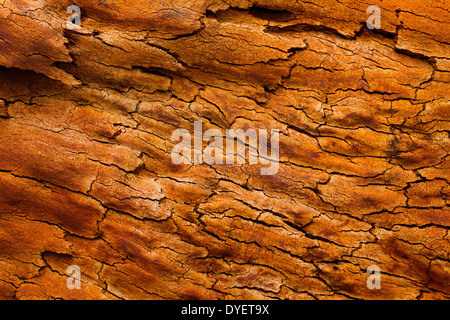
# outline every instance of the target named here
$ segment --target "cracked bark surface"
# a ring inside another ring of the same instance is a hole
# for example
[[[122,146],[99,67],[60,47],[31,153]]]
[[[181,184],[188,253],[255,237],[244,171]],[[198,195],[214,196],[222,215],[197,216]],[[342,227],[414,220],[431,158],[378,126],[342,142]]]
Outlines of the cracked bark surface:
[[[446,299],[450,298],[450,97],[450,21],[449,4],[445,0],[352,2],[348,0],[280,1],[257,0],[139,1],[20,1],[1,0],[0,13],[0,299]],[[192,132],[194,121],[203,121],[203,129],[280,129],[280,168],[275,176],[260,176],[260,165],[174,165],[170,159],[172,131],[180,127]],[[66,29],[66,8],[74,3],[82,9],[81,30]],[[382,30],[369,31],[365,26],[368,5],[380,6]],[[83,276],[80,291],[66,288],[68,265],[79,265]],[[381,290],[368,290],[366,268],[374,264],[381,268]]]

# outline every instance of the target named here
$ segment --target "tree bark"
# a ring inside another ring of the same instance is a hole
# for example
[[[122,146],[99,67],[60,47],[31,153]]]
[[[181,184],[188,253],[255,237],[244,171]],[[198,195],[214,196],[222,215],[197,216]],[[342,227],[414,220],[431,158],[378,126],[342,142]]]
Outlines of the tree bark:
[[[0,299],[450,299],[450,129],[450,73],[449,4],[445,1],[375,1],[368,3],[329,0],[299,1],[237,0],[159,1],[13,1],[5,0],[0,6]],[[260,175],[261,164],[175,164],[171,158],[174,130],[184,129],[193,134],[195,120],[202,122],[203,130],[256,129],[279,130],[279,169],[275,175]],[[377,4],[381,11],[381,29],[367,29],[368,6]],[[75,3],[81,10],[81,29],[70,29],[67,8]],[[81,268],[81,289],[68,289],[68,266]],[[381,289],[368,289],[368,266],[379,266]]]

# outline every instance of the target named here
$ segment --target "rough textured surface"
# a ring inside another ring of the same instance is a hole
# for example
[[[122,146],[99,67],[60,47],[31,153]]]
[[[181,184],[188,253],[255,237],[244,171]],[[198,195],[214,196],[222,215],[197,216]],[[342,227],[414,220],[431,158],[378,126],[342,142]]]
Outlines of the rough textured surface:
[[[342,0],[287,1],[251,0],[144,1],[118,0],[107,1],[1,0],[0,5],[0,293],[2,299],[382,299],[450,299],[450,97],[450,8],[447,0],[358,1]],[[192,131],[194,121],[203,121],[203,129],[254,128],[280,129],[280,168],[276,176],[259,176],[259,165],[173,165],[171,133],[179,127]],[[66,286],[68,265],[78,265],[83,273],[81,290],[69,290]],[[67,8],[74,3],[82,9],[81,30],[67,30]],[[380,6],[382,30],[369,31],[366,27],[368,5]],[[366,288],[367,266],[375,264],[381,268],[381,291]]]

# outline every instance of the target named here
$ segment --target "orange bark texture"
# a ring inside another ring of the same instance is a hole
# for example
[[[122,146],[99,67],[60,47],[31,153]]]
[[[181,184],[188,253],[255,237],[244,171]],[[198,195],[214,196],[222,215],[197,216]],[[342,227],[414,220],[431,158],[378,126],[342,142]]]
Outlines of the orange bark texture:
[[[1,0],[0,9],[0,299],[450,299],[450,3],[445,0],[298,0],[173,0],[111,0],[105,1]],[[194,121],[201,121],[206,129],[279,129],[280,170],[274,175],[260,175],[261,164],[173,164],[171,157],[173,131],[181,127],[193,133]],[[67,8],[74,4],[81,8],[81,29],[67,28]],[[66,286],[68,265],[80,266],[81,289],[70,289]],[[369,30],[366,24],[370,4],[381,8],[381,29]],[[377,265],[381,271],[381,290],[367,288],[368,266]]]

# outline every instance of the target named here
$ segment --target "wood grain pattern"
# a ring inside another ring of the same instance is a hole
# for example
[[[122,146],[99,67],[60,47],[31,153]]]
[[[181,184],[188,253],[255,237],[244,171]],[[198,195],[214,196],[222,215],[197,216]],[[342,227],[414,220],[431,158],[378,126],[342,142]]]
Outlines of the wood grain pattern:
[[[0,299],[450,299],[450,74],[449,3],[444,0],[415,0],[356,2],[348,0],[285,1],[281,0],[111,1],[1,0],[0,6]],[[206,129],[280,129],[280,165],[276,176],[259,175],[260,165],[244,164],[176,165],[171,161],[172,132],[180,127],[192,132],[195,121],[201,121]],[[81,290],[68,290],[66,269],[70,264],[81,267]],[[381,290],[368,290],[366,267],[375,264],[381,268]],[[381,30],[367,30],[367,6],[378,5],[381,10]],[[74,4],[81,8],[81,29],[67,29],[67,7]]]

